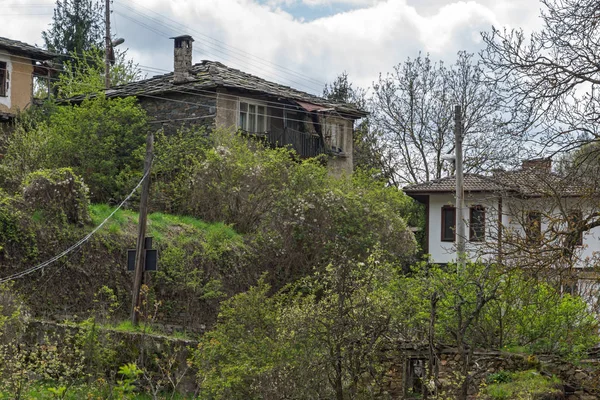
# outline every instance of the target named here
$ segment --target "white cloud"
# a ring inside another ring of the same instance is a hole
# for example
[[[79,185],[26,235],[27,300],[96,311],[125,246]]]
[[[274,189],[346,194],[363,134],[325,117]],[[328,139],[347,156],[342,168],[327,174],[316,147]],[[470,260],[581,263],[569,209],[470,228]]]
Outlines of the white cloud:
[[[426,0],[275,0],[260,4],[255,0],[188,1],[184,0],[114,0],[114,19],[115,33],[126,38],[126,46],[130,48],[129,54],[140,64],[168,70],[172,70],[172,43],[167,36],[186,33],[195,37],[195,62],[205,59],[216,59],[236,68],[307,91],[320,92],[324,83],[332,80],[345,69],[353,82],[362,86],[370,85],[380,72],[386,73],[409,56],[414,57],[419,51],[432,53],[432,58],[452,62],[457,51],[463,49],[475,51],[481,46],[479,32],[490,29],[491,25],[512,25],[514,20],[528,28],[537,25],[537,2],[517,0],[482,0],[472,1]],[[51,9],[47,16],[17,16],[0,26],[0,35],[34,43],[42,44],[40,32],[51,22]],[[306,4],[320,5],[338,3],[351,4],[360,8],[307,22],[275,6],[292,1],[302,1]],[[120,16],[124,14],[149,26],[150,30]],[[52,4],[52,0],[36,0],[36,5],[43,1]],[[9,6],[7,14],[19,9]],[[132,13],[128,7],[134,7],[136,11]],[[289,69],[300,74],[290,74]]]

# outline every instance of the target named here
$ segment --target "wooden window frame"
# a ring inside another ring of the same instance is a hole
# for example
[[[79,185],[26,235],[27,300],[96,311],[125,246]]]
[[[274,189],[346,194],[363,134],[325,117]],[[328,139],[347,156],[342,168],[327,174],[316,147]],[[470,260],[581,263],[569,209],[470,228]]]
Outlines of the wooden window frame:
[[[485,233],[486,225],[486,214],[485,207],[479,205],[475,205],[470,207],[469,218],[469,240],[472,242],[484,242],[486,237],[486,231]],[[474,223],[474,216],[473,218],[474,211],[478,211],[482,213],[481,227],[482,231],[482,236],[476,236],[475,228]]]
[[[5,61],[0,61],[0,97],[8,97],[8,90],[7,86],[8,76],[8,63]]]
[[[456,208],[453,206],[451,206],[446,205],[441,208],[441,241],[444,242],[455,242],[456,240]],[[444,234],[446,230],[445,217],[445,213],[449,211],[453,211],[454,215],[454,220],[453,235],[452,239],[446,238]]]
[[[568,224],[569,234],[573,230],[577,228],[577,226],[583,219],[583,212],[580,210],[570,210],[568,216]],[[578,236],[576,241],[575,246],[583,246],[583,241],[584,231],[578,232]]]
[[[529,211],[526,215],[526,226],[525,228],[526,242],[531,245],[536,244],[540,244],[542,240],[542,213],[537,211]],[[532,227],[532,223],[535,219],[539,222],[536,227],[534,233]]]

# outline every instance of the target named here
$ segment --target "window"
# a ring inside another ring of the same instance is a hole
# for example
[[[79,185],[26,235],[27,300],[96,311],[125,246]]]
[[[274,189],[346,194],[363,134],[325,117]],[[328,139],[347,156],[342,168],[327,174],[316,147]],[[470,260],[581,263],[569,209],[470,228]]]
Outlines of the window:
[[[239,106],[239,125],[242,130],[251,133],[263,133],[267,131],[267,119],[266,106],[260,104],[240,101]]]
[[[344,124],[338,124],[332,123],[327,125],[327,132],[330,139],[331,147],[331,151],[336,152],[340,152],[340,153],[344,151],[344,146],[345,128]]]
[[[7,96],[8,90],[8,84],[7,86],[8,76],[7,63],[5,62],[0,62],[0,96],[5,97]]]
[[[578,295],[579,293],[579,288],[578,283],[576,279],[569,280],[568,281],[561,284],[561,293],[563,294]]]
[[[541,213],[537,212],[529,212],[527,215],[525,231],[526,235],[526,241],[530,244],[539,244],[542,238],[541,229]]]
[[[304,132],[305,128],[304,127],[304,118],[302,114],[298,112],[290,111],[285,111],[284,115],[285,117],[284,124],[285,122],[285,127],[300,132]]]
[[[470,218],[469,231],[470,241],[475,242],[481,242],[485,240],[485,208],[481,206],[477,205],[470,208]]]
[[[441,240],[448,242],[455,242],[456,213],[455,207],[448,206],[444,206],[442,209],[442,222],[441,226],[442,234]]]
[[[582,212],[578,210],[574,210],[569,213],[568,220],[568,227],[569,233],[573,233],[575,236],[569,239],[570,244],[577,246],[581,246],[583,243],[583,231],[580,225],[581,225],[583,218]],[[573,243],[570,241],[573,240]]]

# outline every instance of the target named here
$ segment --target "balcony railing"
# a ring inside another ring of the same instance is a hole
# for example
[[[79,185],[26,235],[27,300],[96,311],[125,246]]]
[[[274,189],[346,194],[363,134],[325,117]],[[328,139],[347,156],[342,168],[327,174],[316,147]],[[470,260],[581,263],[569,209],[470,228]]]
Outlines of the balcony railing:
[[[274,147],[281,147],[288,146],[295,150],[301,157],[306,158],[314,157],[325,152],[322,141],[319,136],[299,131],[289,128],[280,129],[276,128],[272,128],[270,131],[259,134],[253,134],[253,135],[264,138],[268,144]]]

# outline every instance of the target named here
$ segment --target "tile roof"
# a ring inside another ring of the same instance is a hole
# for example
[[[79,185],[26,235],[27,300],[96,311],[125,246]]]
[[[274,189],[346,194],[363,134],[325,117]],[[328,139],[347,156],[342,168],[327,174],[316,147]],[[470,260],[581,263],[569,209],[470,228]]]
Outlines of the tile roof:
[[[513,171],[501,171],[495,172],[490,176],[471,174],[464,174],[464,191],[469,192],[510,192],[526,196],[540,196],[560,194],[562,196],[577,196],[585,192],[585,185],[577,182],[570,178],[564,178],[557,174],[537,168],[526,168]],[[443,178],[404,187],[403,191],[408,194],[437,193],[455,192],[456,181],[454,176]]]
[[[414,184],[403,188],[404,192],[409,193],[447,192],[454,192],[456,189],[456,181],[454,176],[450,176],[418,184]],[[486,176],[475,174],[464,174],[464,185],[465,191],[477,192],[486,191],[491,191],[506,190],[507,187],[491,178]]]
[[[142,96],[146,95],[153,96],[171,92],[192,92],[222,88],[243,90],[261,94],[266,94],[272,97],[281,98],[318,105],[357,118],[368,115],[365,111],[361,110],[350,104],[344,103],[333,103],[323,98],[263,79],[236,69],[231,68],[219,62],[205,60],[200,63],[193,65],[190,71],[191,79],[182,83],[173,83],[173,72],[119,86],[112,87],[105,92],[107,97]],[[74,101],[84,100],[82,95],[69,100]]]
[[[0,37],[0,49],[5,49],[13,53],[17,53],[41,60],[47,60],[53,58],[54,56],[53,54],[47,51],[37,47],[30,45],[26,43],[4,37]]]

